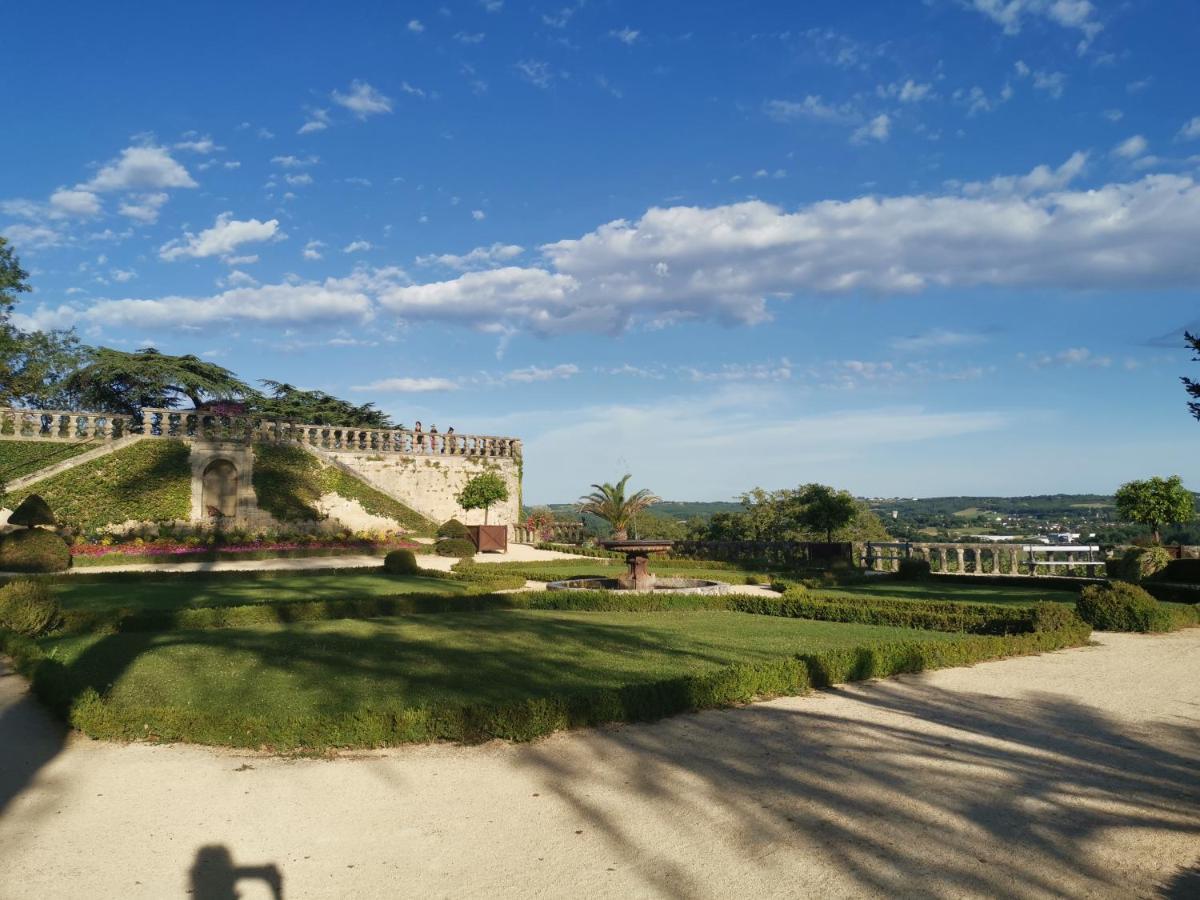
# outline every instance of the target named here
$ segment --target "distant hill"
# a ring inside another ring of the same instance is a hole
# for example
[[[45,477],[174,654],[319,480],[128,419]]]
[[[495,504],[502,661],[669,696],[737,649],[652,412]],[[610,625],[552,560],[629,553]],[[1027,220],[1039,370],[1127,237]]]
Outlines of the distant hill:
[[[719,512],[736,512],[742,509],[741,503],[731,501],[663,501],[651,507],[650,512],[655,515],[682,520],[698,517],[706,519]],[[550,504],[549,508],[558,515],[577,515],[575,504]]]

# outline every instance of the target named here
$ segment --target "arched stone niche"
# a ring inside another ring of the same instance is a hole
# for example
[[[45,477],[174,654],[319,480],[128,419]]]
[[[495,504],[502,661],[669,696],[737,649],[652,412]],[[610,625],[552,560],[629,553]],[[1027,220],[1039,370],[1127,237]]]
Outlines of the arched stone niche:
[[[228,459],[218,458],[210,462],[205,468],[202,475],[202,494],[201,505],[206,518],[234,518],[238,515],[239,495],[239,474],[236,465]]]

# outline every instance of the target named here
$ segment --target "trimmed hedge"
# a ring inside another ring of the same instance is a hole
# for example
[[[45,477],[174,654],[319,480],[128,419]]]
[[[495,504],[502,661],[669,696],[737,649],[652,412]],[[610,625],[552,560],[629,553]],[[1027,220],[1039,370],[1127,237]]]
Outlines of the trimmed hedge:
[[[215,716],[184,707],[129,706],[111,702],[91,688],[75,683],[68,667],[46,655],[35,642],[8,632],[0,633],[0,648],[13,657],[17,670],[32,680],[35,693],[75,728],[100,739],[180,741],[250,747],[273,746],[278,749],[321,749],[331,747],[375,747],[400,743],[445,740],[474,743],[500,738],[517,741],[531,740],[558,730],[622,721],[647,721],[682,712],[727,706],[775,696],[797,695],[842,682],[962,665],[1079,645],[1087,639],[1074,629],[1001,636],[972,635],[950,642],[879,642],[858,647],[729,666],[707,673],[570,693],[553,693],[514,702],[463,705],[437,704],[410,707],[381,700],[378,706],[335,717],[302,717],[289,719],[280,726],[252,715]]]
[[[1160,545],[1150,547],[1129,547],[1120,558],[1107,560],[1105,568],[1107,574],[1111,579],[1131,582],[1137,582],[1157,575],[1168,567],[1172,560],[1171,554]]]
[[[28,573],[51,573],[64,571],[70,567],[72,561],[69,548],[65,541],[54,532],[39,528],[16,530],[0,538],[0,571]]]
[[[1099,630],[1133,632],[1160,632],[1172,630],[1174,620],[1169,610],[1161,606],[1155,598],[1139,586],[1121,581],[1114,581],[1106,585],[1090,585],[1082,591],[1076,603],[1076,610],[1081,618]]]
[[[1167,582],[1177,582],[1187,584],[1194,584],[1200,586],[1200,559],[1173,559],[1168,564],[1157,576],[1161,580]]]
[[[206,552],[172,555],[107,554],[100,556],[73,556],[73,568],[96,568],[132,564],[144,564],[159,565],[167,569],[174,565],[197,562],[235,561],[277,559],[329,558],[343,556],[386,556],[382,548],[349,546],[345,547],[306,547],[283,550],[229,551],[216,548]],[[426,553],[430,550],[422,546],[408,549],[415,553]]]
[[[36,637],[55,628],[61,620],[61,610],[46,582],[29,579],[13,581],[0,588],[0,629],[5,629],[27,637]]]
[[[436,537],[440,539],[452,538],[463,539],[469,539],[470,533],[467,528],[462,522],[455,518],[451,518],[439,526],[436,531]]]
[[[182,441],[145,439],[38,482],[28,491],[11,493],[0,499],[0,505],[12,508],[35,491],[54,509],[61,525],[84,531],[131,520],[156,522],[187,519],[191,509],[191,490],[190,447]]]
[[[476,547],[471,540],[464,538],[445,538],[435,542],[434,551],[437,555],[445,557],[456,557],[460,559],[472,557],[476,554]]]
[[[910,558],[906,558],[899,561],[895,577],[902,580],[924,580],[932,574],[931,566],[929,560]]]
[[[392,550],[384,556],[383,567],[384,571],[390,574],[403,575],[421,574],[423,571],[417,562],[415,554],[410,550]]]

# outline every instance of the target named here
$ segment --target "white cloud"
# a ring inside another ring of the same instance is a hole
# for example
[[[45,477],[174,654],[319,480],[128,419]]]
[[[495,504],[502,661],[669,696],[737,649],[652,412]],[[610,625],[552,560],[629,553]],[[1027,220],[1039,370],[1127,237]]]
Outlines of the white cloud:
[[[579,367],[574,364],[560,364],[555,366],[547,368],[532,366],[521,369],[513,370],[505,374],[504,380],[521,383],[529,383],[569,379],[580,373]]]
[[[50,205],[53,211],[69,216],[88,217],[98,215],[102,209],[97,195],[91,191],[76,189],[59,189],[50,196]]]
[[[1087,348],[1077,347],[1064,350],[1054,354],[1041,354],[1033,358],[1030,363],[1033,368],[1059,367],[1075,367],[1108,368],[1113,364],[1110,357],[1097,355]]]
[[[626,26],[618,30],[609,30],[609,36],[630,47],[637,42],[641,32]]]
[[[271,159],[272,163],[280,166],[286,169],[305,168],[319,163],[319,157],[315,155],[310,155],[303,157],[297,157],[293,155],[278,155]]]
[[[178,142],[173,145],[173,149],[183,150],[204,155],[225,149],[215,144],[211,137],[205,136],[198,138]]]
[[[826,103],[820,95],[807,95],[802,101],[792,101],[775,99],[766,101],[764,108],[768,116],[778,121],[785,122],[806,119],[842,124],[854,124],[861,120],[861,116],[853,107],[844,104],[837,106]]]
[[[491,268],[511,260],[525,251],[523,247],[516,245],[508,245],[497,242],[487,247],[477,247],[462,255],[449,254],[420,256],[416,258],[417,264],[422,266],[439,265],[463,271],[482,268]]]
[[[1064,92],[1066,79],[1066,74],[1059,72],[1046,72],[1038,70],[1033,73],[1033,82],[1035,90],[1040,90],[1048,94],[1055,99],[1061,98]]]
[[[285,180],[289,185],[296,186],[305,186],[313,183],[313,177],[308,173],[301,173],[297,174],[288,174],[284,176]]]
[[[984,336],[978,333],[957,331],[940,328],[936,328],[923,333],[895,338],[889,342],[894,349],[906,352],[925,352],[930,350],[971,345],[984,341]]]
[[[481,221],[485,219],[487,214],[482,210],[476,209],[471,211],[471,215],[473,220],[477,221]]]
[[[38,224],[30,225],[19,223],[8,226],[1,234],[13,245],[20,248],[33,249],[42,249],[60,245],[63,241],[63,236],[56,230],[47,226]]]
[[[330,124],[330,117],[328,111],[322,108],[311,108],[306,111],[308,117],[297,133],[302,135],[305,134],[313,133],[327,129]]]
[[[1144,154],[1148,147],[1148,142],[1142,135],[1134,135],[1116,145],[1112,151],[1113,155],[1126,159],[1134,159]]]
[[[417,33],[421,33],[425,31],[425,26],[418,19],[412,19],[407,23],[407,28],[410,32]]]
[[[163,260],[170,261],[186,258],[205,258],[215,256],[227,256],[240,245],[270,240],[279,236],[278,220],[274,219],[265,222],[255,219],[242,221],[233,219],[231,211],[219,214],[213,226],[196,235],[185,231],[185,239],[175,239],[160,247],[159,255]]]
[[[537,87],[546,90],[557,76],[549,63],[536,60],[522,60],[514,65],[520,77]]]
[[[222,281],[225,286],[234,287],[256,286],[260,283],[254,277],[245,272],[236,269],[231,271]]]
[[[1082,161],[1074,156],[1067,167],[1014,179],[1011,191],[988,190],[976,195],[914,195],[817,202],[790,212],[758,200],[716,207],[651,208],[638,221],[615,220],[579,238],[544,244],[542,265],[469,272],[450,280],[388,288],[380,293],[380,304],[404,318],[456,321],[476,327],[503,327],[547,334],[584,331],[617,333],[635,322],[713,319],[732,324],[753,324],[769,319],[768,300],[799,294],[909,294],[931,289],[985,286],[1091,289],[1187,287],[1200,280],[1200,261],[1192,237],[1200,227],[1200,184],[1187,175],[1150,175],[1134,182],[1107,184],[1086,191],[1034,190],[1071,179]]]
[[[1189,140],[1200,139],[1200,116],[1196,116],[1189,121],[1181,128],[1178,136],[1182,139]]]
[[[485,34],[481,32],[475,33],[464,32],[460,31],[453,35],[454,40],[464,44],[478,44],[484,40]]]
[[[1053,190],[1061,190],[1082,174],[1088,162],[1088,153],[1077,151],[1055,170],[1044,164],[1037,166],[1024,176],[998,176],[987,182],[971,182],[962,186],[962,193],[973,196],[984,194],[1010,194],[1022,196]]]
[[[372,243],[365,240],[357,240],[350,243],[343,248],[343,253],[350,254],[368,251],[374,248]]]
[[[304,259],[312,261],[319,260],[323,258],[320,248],[325,246],[324,242],[317,240],[309,240],[306,244],[302,252]]]
[[[366,82],[355,80],[346,94],[335,90],[331,95],[334,102],[348,109],[362,120],[370,116],[392,112],[392,100]]]
[[[1082,35],[1078,48],[1081,55],[1104,27],[1096,18],[1096,8],[1090,0],[959,0],[962,5],[980,12],[1002,27],[1006,35],[1018,35],[1028,19],[1041,19],[1065,28],[1079,31]]]
[[[435,377],[400,377],[379,380],[364,385],[352,386],[351,390],[363,392],[413,393],[443,392],[458,390],[460,386],[455,382],[445,378]]]
[[[323,283],[306,282],[232,288],[212,296],[200,297],[171,296],[154,299],[103,299],[84,309],[65,305],[55,308],[39,307],[27,318],[34,327],[66,327],[77,324],[124,328],[198,328],[220,323],[238,323],[271,325],[312,323],[318,321],[355,319],[366,321],[372,314],[371,301],[362,288],[362,278],[330,279]]]
[[[172,158],[165,148],[153,146],[136,146],[123,149],[120,157],[101,168],[94,177],[80,188],[100,192],[139,190],[158,190],[170,188],[195,188],[197,184],[182,165]]]
[[[502,11],[503,7],[503,0],[479,0],[481,6],[489,13],[498,13]]]
[[[932,99],[936,96],[932,92],[932,85],[927,83],[918,83],[908,78],[905,82],[878,86],[876,91],[879,96],[888,99],[897,99],[903,103],[917,103],[928,99]]]
[[[890,135],[891,120],[887,114],[880,114],[856,130],[850,140],[855,143],[864,143],[871,140],[879,142],[886,142]]]
[[[151,224],[157,221],[161,207],[168,201],[168,194],[164,192],[155,192],[146,194],[133,195],[122,202],[118,208],[119,213],[127,217],[146,224]]]

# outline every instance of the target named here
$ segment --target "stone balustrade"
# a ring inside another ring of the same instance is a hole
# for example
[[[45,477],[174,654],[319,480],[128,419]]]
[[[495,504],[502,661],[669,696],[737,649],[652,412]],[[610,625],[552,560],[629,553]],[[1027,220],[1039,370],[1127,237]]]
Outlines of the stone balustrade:
[[[984,543],[869,542],[861,546],[861,562],[865,568],[877,571],[895,571],[901,559],[909,558],[928,561],[933,572],[946,574],[1026,576],[1041,575],[1104,576],[1104,552],[1095,545],[1014,544],[990,542]]]
[[[68,442],[80,442],[84,441],[103,442],[115,440],[128,436],[136,430],[138,422],[125,415],[116,414],[57,410],[40,410],[0,408],[0,439],[41,440]]]
[[[520,458],[522,441],[510,437],[417,431],[409,429],[367,429],[309,424],[251,416],[229,416],[191,410],[144,409],[140,416],[86,412],[0,408],[0,439],[70,441],[109,441],[136,434],[148,437],[239,442],[303,443],[320,449],[420,456],[454,456],[478,458]]]

